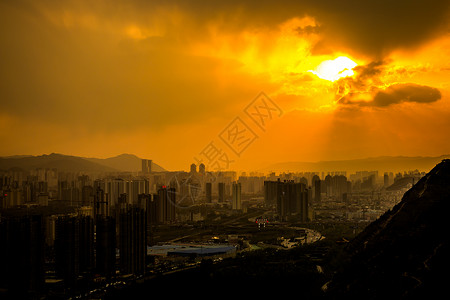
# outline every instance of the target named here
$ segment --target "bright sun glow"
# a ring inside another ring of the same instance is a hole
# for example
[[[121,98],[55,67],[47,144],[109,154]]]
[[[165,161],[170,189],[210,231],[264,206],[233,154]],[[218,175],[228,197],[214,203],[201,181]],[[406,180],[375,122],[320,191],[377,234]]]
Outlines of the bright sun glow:
[[[331,81],[335,81],[343,77],[352,76],[354,73],[352,69],[358,65],[355,62],[348,58],[344,56],[340,56],[333,60],[327,60],[322,62],[316,69],[310,71],[319,77],[319,78]]]

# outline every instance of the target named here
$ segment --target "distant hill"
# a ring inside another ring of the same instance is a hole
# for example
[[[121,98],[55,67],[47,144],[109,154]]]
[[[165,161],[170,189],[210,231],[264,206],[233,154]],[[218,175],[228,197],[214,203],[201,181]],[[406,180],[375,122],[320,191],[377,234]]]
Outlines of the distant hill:
[[[424,157],[420,156],[416,157],[396,156],[386,156],[360,159],[328,161],[308,162],[282,162],[270,165],[260,170],[262,172],[311,172],[344,171],[353,172],[367,170],[367,171],[376,170],[383,172],[401,172],[409,170],[418,170],[421,172],[427,172],[433,168],[438,163],[444,159],[450,158],[450,155],[444,155],[436,157]]]
[[[438,295],[448,294],[447,286],[450,278],[449,271],[450,236],[448,232],[448,214],[450,210],[450,160],[443,160],[421,179],[408,191],[404,195],[401,202],[374,222],[369,225],[347,245],[343,268],[337,272],[331,282],[327,286],[327,295],[334,299],[439,299]]]
[[[59,171],[68,172],[107,172],[130,171],[132,172],[141,170],[141,159],[133,155],[125,154],[106,159],[88,158],[53,153],[48,155],[33,156],[22,155],[18,156],[0,157],[0,170],[20,169],[27,170],[32,170],[38,168],[55,168]],[[165,169],[154,163],[152,164],[154,171],[163,171]]]
[[[117,156],[109,158],[104,159],[94,158],[86,158],[86,160],[112,168],[117,170],[124,171],[136,172],[141,171],[142,167],[141,163],[142,159],[132,154],[122,154]],[[162,172],[167,171],[163,168],[157,164],[152,161],[152,171],[157,172]]]
[[[48,155],[34,156],[23,156],[1,157],[0,160],[0,170],[8,170],[13,168],[17,169],[30,170],[38,168],[48,168],[50,169],[55,168],[60,171],[67,172],[112,172],[117,170],[112,168],[91,162],[79,157],[53,153]]]

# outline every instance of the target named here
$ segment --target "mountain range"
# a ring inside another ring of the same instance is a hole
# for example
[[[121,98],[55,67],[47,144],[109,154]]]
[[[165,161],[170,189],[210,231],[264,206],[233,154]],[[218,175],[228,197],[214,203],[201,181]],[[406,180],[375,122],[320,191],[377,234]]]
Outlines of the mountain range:
[[[417,170],[423,172],[427,172],[433,168],[438,163],[444,159],[450,158],[450,155],[442,155],[440,156],[431,157],[419,156],[412,157],[406,156],[383,156],[359,159],[339,160],[322,161],[312,162],[299,161],[289,162],[283,162],[271,164],[259,170],[262,172],[311,172],[344,171],[350,172],[363,171],[373,171],[377,170],[381,172],[400,172],[413,170]]]
[[[411,170],[418,170],[422,172],[427,172],[432,169],[435,165],[444,159],[450,158],[450,155],[431,157],[386,156],[361,159],[328,161],[308,162],[285,162],[272,164],[257,171],[266,173],[273,172],[317,172],[340,171],[354,172],[359,171],[372,171],[377,170],[382,174],[381,172],[401,172]],[[8,170],[12,168],[17,168],[28,170],[39,168],[55,168],[61,171],[70,172],[137,172],[141,170],[141,159],[135,155],[131,154],[122,154],[114,157],[106,158],[100,158],[73,156],[55,153],[36,156],[28,155],[20,155],[0,157],[0,170]],[[162,172],[166,171],[163,167],[152,161],[152,170],[156,172]]]
[[[16,156],[0,157],[0,170],[8,170],[16,168],[26,170],[32,170],[38,168],[56,168],[58,171],[69,172],[137,172],[141,170],[141,158],[138,157],[132,154],[122,154],[114,157],[102,159],[100,158],[89,158],[52,153],[48,155],[33,156],[29,155],[20,155]],[[152,170],[156,172],[164,172],[166,170],[156,163],[152,162]]]
[[[394,207],[368,226],[348,244],[344,251],[342,267],[335,274],[333,278],[326,286],[327,294],[333,299],[436,299],[444,297],[448,292],[447,285],[450,279],[449,270],[450,236],[447,229],[448,214],[450,210],[450,160],[443,160],[424,176],[409,190],[405,193],[401,201]]]

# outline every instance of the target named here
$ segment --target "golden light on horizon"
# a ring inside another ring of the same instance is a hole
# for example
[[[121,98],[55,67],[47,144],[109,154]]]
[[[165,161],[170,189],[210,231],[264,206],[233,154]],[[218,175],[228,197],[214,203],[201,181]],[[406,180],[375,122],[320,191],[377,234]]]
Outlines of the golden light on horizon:
[[[308,71],[318,76],[319,78],[327,80],[332,82],[344,77],[346,77],[354,75],[354,71],[352,69],[358,65],[349,58],[344,56],[340,56],[332,60],[326,60],[321,63],[315,70]]]

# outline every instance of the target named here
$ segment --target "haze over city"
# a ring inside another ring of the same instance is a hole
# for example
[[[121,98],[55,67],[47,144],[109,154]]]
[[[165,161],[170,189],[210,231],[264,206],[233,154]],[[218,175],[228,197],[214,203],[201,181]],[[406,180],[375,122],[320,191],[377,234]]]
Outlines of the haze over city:
[[[339,1],[142,1],[38,1],[1,1],[0,137],[3,141],[0,155],[38,155],[54,153],[103,158],[129,152],[156,161],[169,170],[186,170],[211,141],[234,161],[230,169],[253,170],[272,163],[291,161],[310,161],[352,159],[390,155],[417,156],[437,156],[450,153],[450,144],[447,133],[450,128],[449,84],[450,78],[450,47],[448,1],[373,1],[369,2]],[[237,117],[254,132],[249,144],[238,156],[219,136]],[[260,110],[260,113],[274,112],[261,129],[244,110],[263,92],[278,107],[277,111]]]

